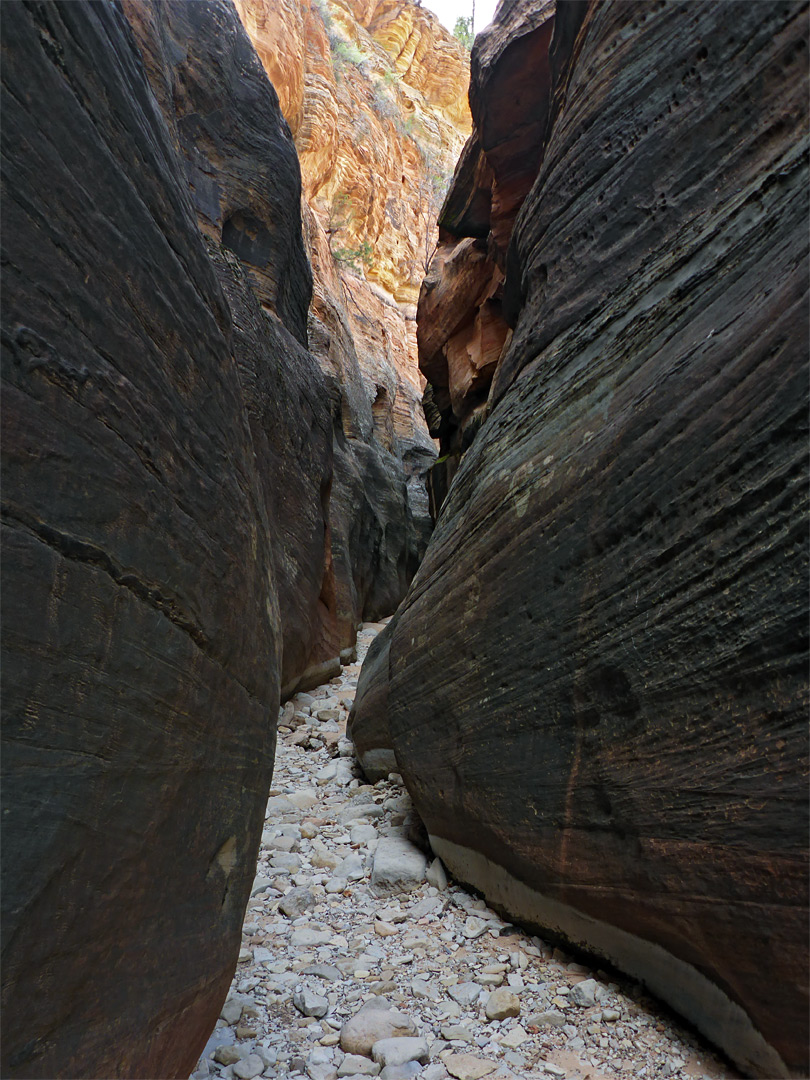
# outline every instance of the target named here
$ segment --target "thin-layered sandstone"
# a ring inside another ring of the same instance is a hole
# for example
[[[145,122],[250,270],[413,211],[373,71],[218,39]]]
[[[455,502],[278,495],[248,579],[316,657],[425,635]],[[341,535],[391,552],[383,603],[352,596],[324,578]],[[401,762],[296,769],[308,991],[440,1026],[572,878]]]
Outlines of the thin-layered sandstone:
[[[327,370],[349,372],[357,392],[351,405],[354,427],[364,426],[370,404],[376,433],[393,453],[404,461],[406,479],[423,515],[427,513],[421,482],[435,454],[419,404],[424,384],[417,367],[415,308],[419,286],[436,240],[435,219],[456,157],[471,127],[467,96],[469,61],[466,51],[429,12],[408,0],[347,0],[318,4],[303,0],[237,0],[237,7],[267,71],[279,91],[282,108],[292,130],[302,165],[308,247],[315,274],[314,299],[310,317],[311,347]]]
[[[441,424],[467,407],[446,343],[468,326],[471,293],[488,300],[484,259],[506,277],[499,298],[508,329],[489,390],[471,383],[488,415],[463,456],[428,551],[391,634],[387,710],[394,753],[438,855],[502,909],[628,971],[695,1023],[751,1076],[803,1075],[808,1068],[807,681],[807,19],[801,4],[666,4],[561,2],[557,7],[546,58],[531,69],[547,73],[548,125],[535,158],[539,171],[515,218],[506,254],[484,194],[495,190],[497,163],[466,151],[444,212],[455,238],[423,295],[420,334],[434,359],[444,350],[448,373],[432,385]],[[514,170],[508,171],[504,204],[514,204]],[[475,50],[482,63],[498,28]],[[501,118],[520,130],[522,115],[514,111]],[[482,89],[478,115],[492,115]]]
[[[272,764],[282,645],[276,584],[279,552],[268,512],[227,303],[198,226],[178,137],[152,93],[132,32],[118,6],[78,3],[6,6],[3,13],[3,599],[3,1076],[186,1076],[218,1015],[232,973],[253,872]],[[258,183],[265,197],[287,203],[268,243],[306,294],[306,261],[295,216],[299,190],[294,149],[255,56],[252,110],[278,170]],[[227,31],[217,42],[221,81],[240,64],[249,76],[252,53],[233,12],[225,4],[189,5]],[[280,340],[302,330],[306,307],[267,273],[264,297],[277,311]],[[158,59],[168,34],[194,49],[163,9],[140,5]],[[327,442],[318,468],[331,469]],[[294,484],[287,491],[294,504],[303,495]],[[222,81],[211,92],[228,96]]]
[[[432,451],[428,438],[409,428],[397,374],[384,355],[378,308],[371,307],[367,368],[382,367],[370,395],[352,339],[353,317],[311,302],[312,276],[302,236],[300,171],[292,138],[273,89],[230,2],[11,5],[3,16],[3,817],[3,1076],[187,1076],[216,1020],[235,966],[273,760],[279,694],[327,676],[353,646],[358,619],[388,614],[403,596],[426,542],[428,522],[415,481]]]
[[[439,216],[438,245],[421,288],[418,317],[419,366],[429,385],[425,411],[432,415],[431,434],[440,439],[440,459],[429,479],[436,514],[461,458],[486,415],[491,381],[512,332],[503,309],[507,251],[516,216],[539,171],[551,106],[552,69],[549,48],[555,21],[555,0],[514,0],[501,6],[496,20],[475,40],[471,60],[470,104],[474,127],[456,167],[453,182]]]

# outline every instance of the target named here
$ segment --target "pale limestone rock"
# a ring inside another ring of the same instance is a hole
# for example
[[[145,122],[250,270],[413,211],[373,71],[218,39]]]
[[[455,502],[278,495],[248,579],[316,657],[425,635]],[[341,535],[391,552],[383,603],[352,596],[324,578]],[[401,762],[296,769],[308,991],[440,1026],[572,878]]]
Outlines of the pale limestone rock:
[[[372,1046],[372,1058],[384,1067],[397,1066],[413,1061],[427,1063],[429,1056],[429,1048],[425,1039],[416,1037],[396,1037],[379,1040]]]
[[[381,1040],[417,1036],[417,1027],[413,1020],[403,1012],[385,1007],[386,1003],[373,998],[369,1004],[360,1009],[343,1027],[340,1032],[340,1046],[347,1053],[369,1056],[375,1043]]]
[[[520,1000],[517,995],[504,986],[495,990],[490,994],[485,1007],[486,1016],[490,1020],[501,1020],[511,1017],[520,1016]]]
[[[444,1059],[444,1064],[450,1075],[458,1080],[480,1080],[496,1070],[497,1062],[478,1057],[472,1054],[452,1054]]]

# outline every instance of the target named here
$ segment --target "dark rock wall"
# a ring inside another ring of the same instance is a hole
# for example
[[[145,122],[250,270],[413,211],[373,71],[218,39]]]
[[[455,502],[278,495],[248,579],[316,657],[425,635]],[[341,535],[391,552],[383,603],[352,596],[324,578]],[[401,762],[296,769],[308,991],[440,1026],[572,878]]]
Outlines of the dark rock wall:
[[[755,1076],[804,1075],[808,1064],[807,667],[807,12],[804,4],[560,4],[550,45],[551,117],[539,174],[516,219],[502,298],[514,332],[495,370],[487,420],[466,453],[391,639],[388,716],[396,757],[435,845],[454,871],[513,913],[607,958],[644,980]]]
[[[403,597],[428,542],[427,515],[408,505],[408,444],[385,446],[377,437],[350,326],[336,318],[326,330],[310,308],[312,273],[301,243],[301,220],[285,193],[301,184],[298,160],[277,150],[290,136],[264,70],[228,0],[190,4],[182,0],[156,6],[129,1],[123,5],[136,35],[151,84],[182,157],[194,207],[234,321],[234,357],[240,370],[276,554],[276,579],[283,634],[282,693],[285,697],[302,682],[318,682],[354,644],[358,620],[389,614]],[[315,332],[308,343],[308,322]],[[390,405],[384,418],[392,425]]]
[[[186,1073],[215,1021],[235,963],[272,765],[280,645],[270,537],[238,373],[232,361],[230,315],[194,220],[185,178],[120,11],[106,4],[8,5],[3,6],[3,710],[3,1008],[3,1076],[178,1076]]]
[[[460,158],[439,219],[439,242],[421,289],[418,308],[419,367],[429,384],[424,403],[432,435],[440,440],[440,458],[431,471],[429,489],[435,518],[459,463],[489,411],[488,398],[492,380],[511,333],[503,307],[508,246],[517,214],[539,171],[552,104],[553,61],[549,48],[555,26],[555,0],[507,0],[499,5],[498,18],[476,37],[471,56],[470,105],[474,128]]]
[[[398,769],[388,722],[389,657],[390,643],[396,622],[396,615],[374,639],[366,655],[358,682],[356,694],[348,720],[348,733],[354,745],[356,755],[365,776],[372,784]]]
[[[229,2],[5,4],[2,11],[3,495],[2,1072],[7,1077],[187,1076],[216,1020],[234,969],[271,773],[279,692],[352,643],[357,619],[395,607],[415,566],[403,463],[367,437],[344,450],[342,387],[305,348],[311,277],[302,242],[298,161],[275,97]],[[333,495],[344,487],[352,509]]]

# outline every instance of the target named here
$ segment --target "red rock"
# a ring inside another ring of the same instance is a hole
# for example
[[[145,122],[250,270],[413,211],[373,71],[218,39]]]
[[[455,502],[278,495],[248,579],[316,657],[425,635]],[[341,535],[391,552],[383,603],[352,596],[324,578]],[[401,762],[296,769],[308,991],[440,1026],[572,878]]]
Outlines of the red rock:
[[[431,407],[438,409],[442,422],[433,426],[441,438],[440,461],[431,477],[431,499],[437,513],[461,454],[473,439],[483,417],[491,383],[510,330],[501,308],[503,279],[508,245],[516,216],[539,171],[551,105],[552,71],[549,47],[554,24],[554,0],[521,0],[506,7],[487,29],[476,38],[471,57],[470,104],[474,128],[461,157],[439,219],[440,241],[420,293],[418,312],[419,366],[432,388]],[[438,388],[448,388],[448,394],[436,394]]]

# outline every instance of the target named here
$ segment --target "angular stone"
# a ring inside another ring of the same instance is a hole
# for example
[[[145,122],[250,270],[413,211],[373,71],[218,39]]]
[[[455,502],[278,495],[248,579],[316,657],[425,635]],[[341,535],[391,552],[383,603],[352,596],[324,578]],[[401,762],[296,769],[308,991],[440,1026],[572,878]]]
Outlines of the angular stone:
[[[293,998],[293,1005],[305,1016],[309,1016],[320,1018],[326,1015],[329,1009],[329,1003],[328,999],[309,990],[304,988],[294,993]]]
[[[291,944],[295,947],[305,947],[321,945],[329,943],[334,935],[328,930],[322,931],[306,927],[300,927],[294,929],[291,936]]]
[[[483,935],[489,928],[489,922],[470,915],[465,921],[463,928],[463,935],[469,939],[474,939]]]
[[[443,1064],[439,1063],[433,1063],[424,1068],[420,1075],[422,1080],[446,1080],[447,1074],[446,1070]]]
[[[341,980],[343,976],[339,969],[332,965],[324,963],[313,963],[302,969],[302,974],[315,976],[326,981],[332,982]]]
[[[379,818],[383,815],[383,808],[379,805],[371,801],[356,801],[354,800],[341,810],[338,816],[338,820],[341,825],[347,825],[359,819],[364,818],[371,820]]]
[[[506,987],[501,987],[491,992],[485,1006],[486,1017],[490,1020],[501,1020],[520,1015],[521,1005],[519,997]]]
[[[374,854],[371,881],[372,890],[378,895],[382,895],[412,891],[424,882],[427,861],[423,853],[407,840],[397,837],[382,837],[379,842]]]
[[[450,1025],[444,1024],[441,1029],[442,1038],[451,1041],[474,1042],[474,1036],[469,1030],[461,1025]]]
[[[380,936],[392,936],[399,933],[397,927],[392,924],[380,920],[376,920],[374,924],[375,933]]]
[[[421,978],[415,978],[410,985],[410,989],[413,996],[417,998],[427,999],[437,1003],[441,999],[441,994],[439,988],[432,981]]]
[[[233,1025],[241,1018],[244,1004],[244,999],[239,995],[229,995],[222,1007],[220,1013],[220,1017],[228,1024]]]
[[[338,1068],[337,1076],[340,1078],[350,1076],[377,1076],[381,1070],[380,1064],[364,1056],[353,1054],[346,1054],[343,1059]]]
[[[587,979],[576,984],[569,989],[568,1000],[572,1003],[581,1007],[592,1007],[602,995],[603,989],[600,983],[593,979]]]
[[[429,1059],[429,1048],[425,1039],[416,1037],[393,1037],[379,1040],[372,1045],[372,1059],[384,1066],[400,1066],[412,1061],[427,1063]]]
[[[502,1046],[513,1049],[515,1049],[527,1041],[530,1037],[526,1031],[521,1025],[517,1024],[512,1027],[500,1041]]]
[[[319,797],[313,789],[307,789],[292,793],[289,797],[289,802],[304,811],[311,809],[319,803]]]
[[[448,987],[447,992],[457,1003],[463,1007],[470,1007],[477,1001],[481,993],[482,987],[479,983],[472,981],[467,981],[462,983]]]
[[[443,1062],[449,1074],[457,1080],[480,1080],[496,1070],[498,1063],[470,1054],[452,1054],[444,1057]]]
[[[245,1057],[245,1052],[243,1048],[232,1045],[224,1045],[218,1047],[215,1051],[213,1056],[215,1061],[226,1066],[231,1065],[241,1060]]]
[[[261,1057],[256,1054],[251,1054],[240,1061],[235,1063],[232,1068],[233,1076],[241,1080],[253,1080],[263,1072],[265,1067],[264,1063]]]
[[[279,901],[278,910],[291,919],[299,917],[314,906],[316,902],[313,892],[306,888],[294,888],[284,895]]]
[[[439,858],[435,858],[426,871],[426,880],[442,893],[447,887],[448,882],[443,864]]]

